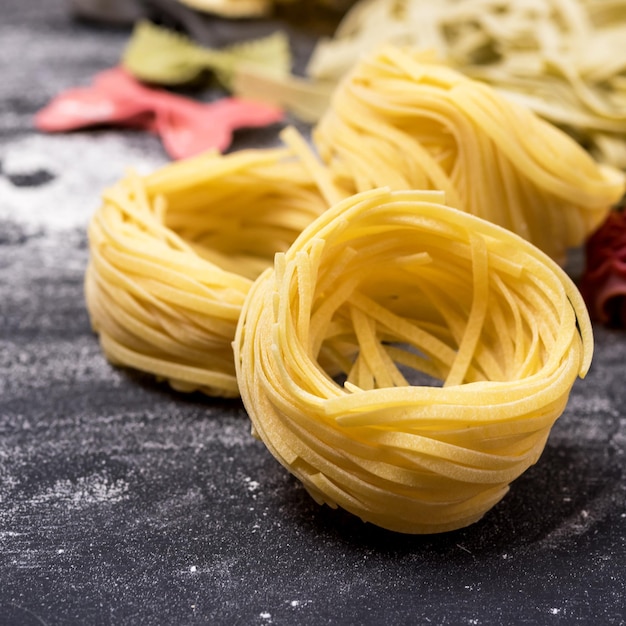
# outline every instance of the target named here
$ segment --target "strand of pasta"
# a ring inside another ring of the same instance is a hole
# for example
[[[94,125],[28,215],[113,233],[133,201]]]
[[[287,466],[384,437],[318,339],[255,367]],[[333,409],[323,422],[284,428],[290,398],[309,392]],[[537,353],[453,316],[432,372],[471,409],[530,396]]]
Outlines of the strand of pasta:
[[[485,85],[466,77],[433,59],[432,55],[414,50],[388,46],[363,59],[335,91],[331,106],[313,131],[314,143],[336,179],[355,193],[385,185],[398,189],[443,189],[450,205],[511,229],[526,238],[561,263],[565,261],[567,249],[581,244],[586,236],[596,228],[624,192],[623,172],[596,164],[586,152],[568,136],[523,107],[510,102]]]
[[[91,220],[89,233],[91,256],[85,279],[87,304],[94,329],[99,333],[104,354],[114,363],[138,369],[168,380],[174,388],[184,391],[200,390],[211,395],[238,396],[231,344],[244,298],[256,276],[271,264],[275,251],[285,251],[307,224],[328,207],[315,181],[290,148],[244,151],[228,156],[213,154],[175,163],[143,178],[131,174],[103,194],[102,204]]]
[[[562,414],[575,378],[586,374],[593,349],[590,320],[576,287],[557,263],[513,232],[444,205],[441,192],[376,189],[346,198],[315,219],[253,284],[244,303],[233,344],[238,384],[255,433],[282,464],[301,481],[317,502],[342,507],[367,521],[392,530],[411,533],[441,532],[465,526],[477,520],[507,493],[508,485],[539,458],[553,423]],[[437,374],[441,385],[420,384],[421,376]],[[339,355],[324,365],[321,357]],[[504,335],[507,347],[502,349],[498,338]]]
[[[362,55],[383,43],[399,42],[419,48],[435,50],[441,60],[445,60],[465,74],[489,84],[508,97],[529,107],[536,113],[569,132],[601,161],[626,170],[626,57],[623,44],[626,31],[626,1],[600,2],[596,0],[549,0],[539,3],[532,0],[442,0],[434,4],[428,0],[362,0],[351,9],[331,39],[320,40],[306,70],[312,80],[308,87],[309,93],[318,85],[319,94],[328,93],[328,85],[336,84],[355,64]],[[317,107],[318,116],[325,108],[321,102]]]

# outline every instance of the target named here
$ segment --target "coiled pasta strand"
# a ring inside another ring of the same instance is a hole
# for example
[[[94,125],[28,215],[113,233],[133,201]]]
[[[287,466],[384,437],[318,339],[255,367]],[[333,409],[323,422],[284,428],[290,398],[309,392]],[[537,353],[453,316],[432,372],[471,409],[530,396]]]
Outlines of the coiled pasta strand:
[[[90,259],[85,280],[87,307],[108,360],[167,379],[175,389],[186,391],[200,390],[208,394],[229,397],[238,395],[231,345],[244,298],[256,276],[271,264],[275,252],[288,249],[294,238],[328,206],[312,177],[289,148],[246,151],[226,156],[210,154],[172,164],[144,178],[131,174],[103,194],[103,202],[89,223]]]
[[[602,221],[624,192],[624,174],[618,170],[598,164],[566,134],[541,119],[524,107],[510,102],[486,85],[468,78],[435,60],[430,54],[413,49],[387,46],[363,59],[334,92],[331,105],[314,130],[313,138],[322,158],[344,185],[356,192],[387,185],[395,189],[443,189],[450,205],[510,229],[532,242],[560,263],[565,261],[567,249],[578,246]]]
[[[351,69],[361,56],[384,42],[434,50],[438,56],[466,75],[483,81],[511,99],[528,107],[543,118],[567,131],[601,162],[626,170],[626,55],[623,44],[626,31],[626,1],[619,0],[444,0],[434,3],[429,0],[361,0],[349,11],[331,39],[322,39],[314,51],[307,70],[313,82],[307,86],[309,92],[316,88],[320,96],[329,91],[328,86],[334,85]],[[327,98],[317,105],[318,118],[328,102]]]
[[[346,198],[316,219],[252,286],[244,304],[234,342],[238,384],[255,432],[273,454],[303,484],[317,502],[341,507],[368,521],[391,530],[409,533],[432,533],[457,529],[477,520],[505,495],[509,484],[539,458],[553,423],[564,411],[573,381],[587,372],[594,349],[590,321],[579,291],[561,268],[536,247],[506,229],[444,205],[442,192],[377,189]]]

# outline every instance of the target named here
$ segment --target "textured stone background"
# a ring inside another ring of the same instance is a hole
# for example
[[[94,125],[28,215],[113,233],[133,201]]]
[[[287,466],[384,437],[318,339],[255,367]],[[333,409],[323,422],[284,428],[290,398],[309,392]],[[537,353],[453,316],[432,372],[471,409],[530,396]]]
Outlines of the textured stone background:
[[[598,328],[596,357],[589,377],[575,386],[568,409],[554,428],[542,459],[513,485],[509,495],[480,522],[467,529],[434,537],[402,537],[364,524],[345,513],[318,507],[250,434],[242,404],[179,395],[143,376],[113,368],[103,359],[84,309],[82,283],[87,254],[85,226],[102,188],[119,178],[128,165],[145,172],[167,161],[157,138],[140,132],[103,130],[44,137],[32,129],[32,114],[63,88],[86,83],[95,72],[117,63],[129,31],[74,22],[62,0],[3,0],[0,21],[0,526],[0,624],[614,624],[624,624],[626,508],[624,469],[626,442],[625,334]],[[271,140],[261,132],[240,141],[262,143]]]

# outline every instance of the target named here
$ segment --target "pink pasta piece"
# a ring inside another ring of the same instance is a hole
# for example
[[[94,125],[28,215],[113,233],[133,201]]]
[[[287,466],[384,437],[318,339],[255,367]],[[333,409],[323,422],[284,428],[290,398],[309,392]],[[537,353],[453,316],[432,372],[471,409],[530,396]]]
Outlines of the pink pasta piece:
[[[45,132],[62,132],[99,125],[129,126],[155,132],[159,135],[168,154],[175,159],[187,158],[212,149],[224,151],[232,144],[233,131],[242,128],[261,127],[280,122],[283,118],[282,110],[270,105],[233,98],[224,98],[214,102],[204,103],[159,89],[148,87],[140,83],[119,66],[98,74],[90,87],[73,88],[61,93],[35,115],[35,127]]]

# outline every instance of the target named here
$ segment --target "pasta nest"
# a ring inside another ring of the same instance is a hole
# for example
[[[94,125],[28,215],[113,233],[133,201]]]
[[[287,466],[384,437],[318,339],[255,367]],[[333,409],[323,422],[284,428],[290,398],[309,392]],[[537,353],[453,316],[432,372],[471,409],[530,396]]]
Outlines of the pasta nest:
[[[199,390],[214,396],[239,396],[231,346],[244,299],[255,277],[271,264],[276,251],[286,250],[303,228],[328,207],[309,173],[289,148],[244,151],[224,157],[215,153],[171,164],[148,176],[129,175],[103,194],[102,203],[89,225],[90,259],[86,274],[86,301],[94,330],[99,334],[102,349],[110,362],[138,369],[169,381],[176,390],[187,391]]]
[[[354,193],[386,185],[394,189],[437,189],[445,191],[448,204],[509,229],[533,243],[560,263],[565,263],[567,248],[579,246],[599,225],[624,192],[624,174],[618,170],[598,163],[570,137],[523,106],[510,101],[489,86],[467,77],[434,59],[433,54],[416,49],[385,46],[358,63],[334,91],[330,106],[314,130],[313,138],[323,160],[330,166],[332,174]]]
[[[247,295],[233,345],[240,391],[256,435],[319,503],[342,507],[366,521],[397,532],[434,533],[460,528],[477,520],[504,496],[510,483],[539,458],[555,420],[562,414],[575,378],[586,374],[594,348],[590,320],[579,292],[560,266],[531,244],[506,229],[444,205],[442,192],[378,189],[342,200],[307,227],[286,253],[277,254],[274,267],[264,271]]]

